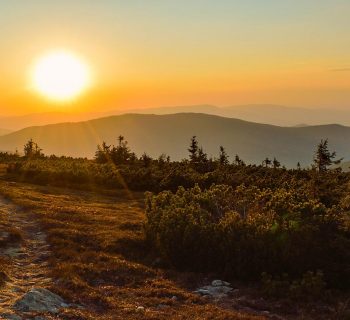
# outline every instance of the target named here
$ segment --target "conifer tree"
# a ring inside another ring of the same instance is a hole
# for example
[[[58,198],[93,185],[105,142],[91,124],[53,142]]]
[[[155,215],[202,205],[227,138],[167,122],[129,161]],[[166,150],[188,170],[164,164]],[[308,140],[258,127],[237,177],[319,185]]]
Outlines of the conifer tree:
[[[208,162],[208,158],[206,153],[204,151],[202,147],[201,146],[198,150],[198,162],[201,163],[206,163]]]
[[[196,136],[193,136],[191,139],[190,147],[188,148],[190,161],[191,163],[195,163],[198,162],[198,155],[199,149],[198,142]]]
[[[317,170],[319,172],[323,172],[327,171],[328,167],[334,164],[339,164],[342,160],[343,159],[333,160],[336,156],[336,152],[330,152],[328,148],[328,139],[324,139],[326,140],[321,140],[321,142],[319,143],[315,152],[314,161],[314,166]]]
[[[219,161],[220,165],[227,165],[229,163],[228,156],[223,146],[220,146]]]
[[[244,166],[245,164],[243,160],[236,154],[235,156],[234,163],[233,161],[234,165],[240,166]]]
[[[273,162],[272,160],[272,165],[274,169],[278,168],[282,165],[281,164],[274,156]]]
[[[28,158],[38,157],[42,157],[43,156],[42,149],[38,146],[39,145],[32,140],[34,139],[30,139],[24,146],[24,156]]]

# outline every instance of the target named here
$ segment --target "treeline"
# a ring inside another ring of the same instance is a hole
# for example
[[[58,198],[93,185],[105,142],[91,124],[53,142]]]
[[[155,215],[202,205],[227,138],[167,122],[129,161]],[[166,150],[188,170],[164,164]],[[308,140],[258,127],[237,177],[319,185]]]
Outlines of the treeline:
[[[195,136],[190,141],[188,148],[189,158],[181,161],[171,161],[170,157],[164,154],[155,159],[144,153],[140,158],[130,149],[127,142],[123,136],[119,136],[116,146],[103,143],[97,147],[94,160],[82,159],[77,159],[69,157],[45,156],[41,148],[33,140],[29,140],[24,147],[24,155],[20,156],[18,152],[14,154],[0,153],[0,162],[8,165],[7,174],[14,179],[36,183],[85,188],[126,188],[139,191],[151,191],[158,192],[164,190],[176,191],[179,186],[183,186],[187,188],[193,187],[197,184],[202,188],[208,188],[213,184],[225,184],[235,187],[243,183],[257,184],[268,187],[275,186],[297,179],[304,181],[314,186],[314,193],[323,188],[324,183],[319,184],[320,173],[330,173],[337,178],[331,180],[343,179],[347,180],[349,175],[338,170],[327,170],[333,165],[340,162],[335,160],[336,154],[328,150],[328,140],[322,140],[315,151],[314,164],[308,169],[302,169],[299,164],[295,169],[288,170],[276,159],[265,158],[260,165],[254,165],[246,164],[237,154],[231,162],[223,146],[218,146],[218,156],[214,159],[208,157]]]

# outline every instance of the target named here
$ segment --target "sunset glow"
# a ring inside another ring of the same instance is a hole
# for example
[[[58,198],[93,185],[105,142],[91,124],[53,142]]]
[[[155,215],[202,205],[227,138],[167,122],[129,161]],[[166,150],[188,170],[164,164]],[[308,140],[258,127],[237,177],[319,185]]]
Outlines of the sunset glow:
[[[0,62],[0,106],[2,115],[24,114],[36,112],[48,112],[64,108],[69,112],[124,111],[154,107],[209,104],[219,106],[227,106],[253,104],[275,104],[294,107],[348,109],[350,98],[350,43],[348,39],[350,24],[350,2],[345,0],[323,1],[310,0],[306,1],[251,0],[247,1],[201,1],[197,0],[177,1],[114,1],[110,0],[92,1],[44,1],[35,0],[22,2],[19,7],[15,1],[2,1],[0,5],[0,15],[3,26],[0,30],[1,57]],[[70,57],[56,64],[55,60],[60,49]],[[73,68],[70,61],[73,56]]]
[[[36,91],[48,98],[53,100],[62,101],[71,100],[81,93],[89,86],[90,80],[89,72],[87,67],[79,58],[68,52],[62,51],[56,51],[45,56],[39,59],[34,68],[33,75],[33,85]]]

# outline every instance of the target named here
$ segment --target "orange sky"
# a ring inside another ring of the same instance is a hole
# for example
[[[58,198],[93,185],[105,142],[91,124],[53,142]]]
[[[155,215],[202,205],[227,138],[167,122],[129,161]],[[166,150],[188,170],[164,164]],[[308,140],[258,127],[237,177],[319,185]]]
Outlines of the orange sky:
[[[343,108],[350,107],[350,18],[350,2],[343,0],[274,1],[268,0],[226,1],[193,0],[179,1],[108,1],[51,1],[32,0],[27,2],[15,1],[0,4],[0,18],[2,25],[0,32],[0,106],[2,115],[58,110],[71,111],[96,111],[176,105],[199,104],[227,105],[257,103],[269,103],[308,107],[326,107]],[[93,86],[73,101],[66,103],[56,103],[45,99],[32,89],[30,72],[33,62],[50,50],[63,48],[83,57],[92,69]]]

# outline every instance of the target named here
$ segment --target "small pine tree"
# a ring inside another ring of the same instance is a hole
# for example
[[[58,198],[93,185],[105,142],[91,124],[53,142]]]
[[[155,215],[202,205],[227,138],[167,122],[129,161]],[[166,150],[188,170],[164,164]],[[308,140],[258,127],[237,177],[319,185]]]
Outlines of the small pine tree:
[[[32,140],[34,139],[30,139],[24,146],[24,156],[27,158],[34,158],[41,157],[43,156],[42,149],[38,146],[39,145]]]
[[[110,147],[111,149],[111,146],[106,144],[106,142],[102,142],[102,145],[98,145],[97,147],[97,151],[95,153],[95,158],[96,162],[100,163],[104,163],[108,162],[111,156],[110,154],[111,152]]]
[[[208,162],[208,158],[206,153],[204,151],[202,147],[201,146],[198,150],[198,162],[201,163],[206,163]]]
[[[195,163],[198,162],[198,155],[199,149],[198,142],[196,136],[193,136],[191,139],[190,147],[188,148],[190,161],[191,163]]]
[[[274,156],[273,162],[272,160],[272,165],[274,169],[276,169],[280,167],[281,165],[281,164]]]
[[[112,159],[115,164],[124,164],[131,160],[133,157],[128,146],[128,142],[126,141],[122,135],[121,134],[118,138],[118,145],[117,147],[113,146],[110,153]]]
[[[163,168],[166,162],[167,157],[166,154],[162,153],[158,158],[158,166],[161,168]]]
[[[146,168],[150,166],[152,161],[152,158],[145,153],[144,152],[140,159],[143,163],[144,167],[146,167]]]
[[[220,146],[219,161],[220,165],[223,165],[224,166],[228,164],[229,163],[228,156],[223,146]]]
[[[314,158],[314,165],[316,168],[318,172],[323,172],[327,171],[328,167],[334,164],[339,164],[342,160],[343,159],[333,160],[336,156],[336,152],[330,152],[328,148],[328,139],[324,139],[326,140],[321,140],[317,147]]]
[[[245,166],[245,163],[236,153],[235,158],[233,162],[234,165],[239,166]]]

